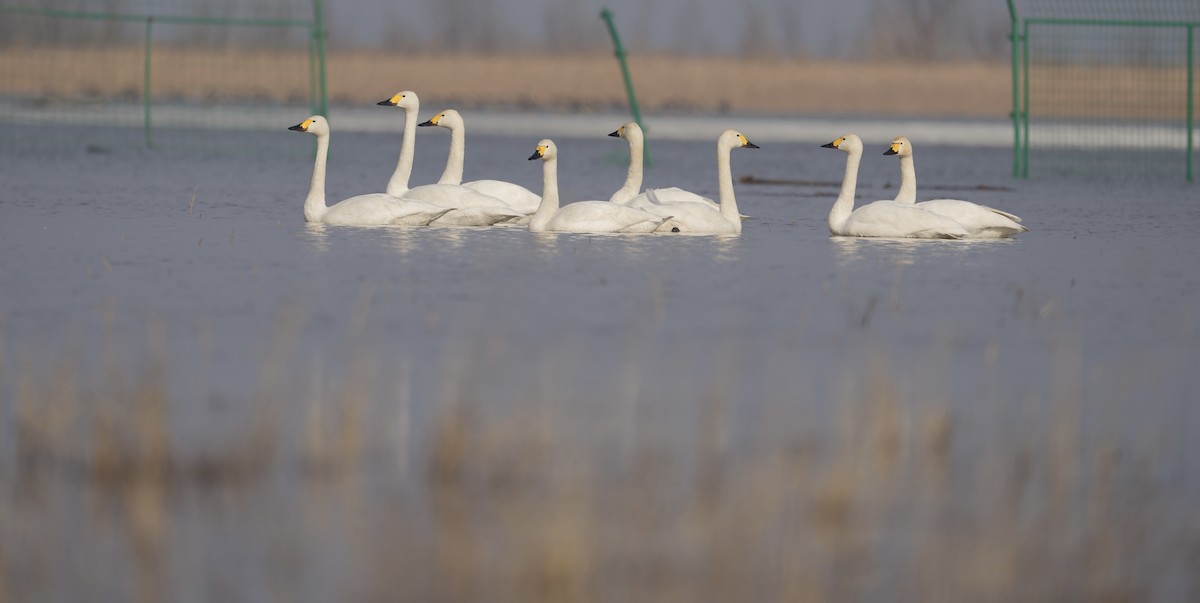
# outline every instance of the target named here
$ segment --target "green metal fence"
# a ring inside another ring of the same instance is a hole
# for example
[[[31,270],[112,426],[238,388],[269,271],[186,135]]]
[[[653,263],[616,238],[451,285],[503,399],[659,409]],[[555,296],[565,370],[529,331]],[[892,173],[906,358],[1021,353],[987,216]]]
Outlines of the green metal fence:
[[[1013,172],[1016,177],[1029,177],[1032,163],[1035,173],[1130,176],[1195,179],[1197,42],[1200,28],[1200,0],[1008,0],[1012,37]]]
[[[278,126],[305,111],[328,114],[322,0],[45,0],[0,0],[0,126],[0,145],[16,149],[57,145],[63,138],[101,148],[113,145],[136,144],[152,147],[187,144],[189,129],[251,130]]]

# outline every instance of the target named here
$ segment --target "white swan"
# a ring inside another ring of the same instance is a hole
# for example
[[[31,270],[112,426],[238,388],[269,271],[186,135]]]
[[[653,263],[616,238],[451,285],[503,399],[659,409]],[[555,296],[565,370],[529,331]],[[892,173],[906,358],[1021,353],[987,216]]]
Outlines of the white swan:
[[[876,201],[858,208],[853,208],[859,167],[863,150],[862,140],[856,135],[850,134],[822,146],[826,148],[835,148],[848,154],[841,190],[828,218],[829,229],[833,235],[844,236],[920,238],[943,238],[956,239],[965,237],[969,234],[965,228],[954,220],[917,207],[911,204],[904,204],[889,200]]]
[[[644,167],[644,132],[638,123],[630,121],[608,135],[625,139],[629,143],[630,163],[625,182],[608,200],[613,203],[643,207],[648,203],[680,203],[687,202],[704,204],[714,210],[720,210],[719,205],[711,199],[676,187],[655,189],[657,202],[641,192]]]
[[[530,214],[536,211],[541,201],[540,196],[524,187],[510,182],[488,179],[462,183],[465,157],[465,122],[456,110],[446,109],[430,119],[417,125],[421,127],[437,126],[450,130],[451,140],[446,166],[438,184],[460,185],[503,200],[513,209],[524,214]]]
[[[735,148],[759,148],[736,130],[726,130],[717,139],[717,168],[720,204],[716,209],[704,203],[663,201],[659,196],[661,190],[649,188],[644,195],[646,203],[639,203],[641,196],[634,198],[629,205],[652,214],[670,218],[670,225],[679,232],[711,234],[740,233],[742,229],[742,222],[735,199],[730,162],[730,151]]]
[[[529,160],[541,159],[543,163],[543,188],[541,204],[530,220],[527,228],[534,233],[544,231],[590,233],[625,232],[652,232],[662,227],[670,219],[650,214],[644,211],[603,201],[582,201],[569,204],[560,208],[557,177],[557,147],[550,139],[544,139],[539,142]]]
[[[318,143],[316,157],[309,192],[305,200],[304,211],[305,221],[344,225],[404,225],[423,226],[453,210],[424,202],[397,198],[381,193],[362,195],[349,198],[330,206],[326,206],[325,193],[326,170],[330,131],[328,122],[323,116],[315,115],[287,129],[316,135]]]
[[[901,183],[897,195],[894,200],[898,203],[914,204],[918,207],[953,219],[961,224],[969,231],[971,238],[1006,238],[1030,230],[1019,223],[1021,219],[1013,214],[967,201],[955,199],[936,199],[916,204],[916,178],[912,143],[905,137],[896,137],[883,155],[898,155],[900,159]]]
[[[409,183],[415,151],[415,132],[419,102],[417,95],[410,91],[402,91],[377,105],[401,107],[405,112],[405,123],[401,149],[396,168],[387,185],[386,193],[393,196],[421,200],[459,210],[448,214],[435,221],[432,225],[475,226],[484,226],[518,218],[523,215],[510,207],[502,200],[459,185],[441,184],[424,185],[410,188]]]

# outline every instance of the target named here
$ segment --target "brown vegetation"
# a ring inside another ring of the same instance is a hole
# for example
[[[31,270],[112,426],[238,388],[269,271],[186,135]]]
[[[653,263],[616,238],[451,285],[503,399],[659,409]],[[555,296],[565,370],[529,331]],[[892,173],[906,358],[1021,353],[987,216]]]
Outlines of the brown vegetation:
[[[629,61],[642,108],[653,111],[725,111],[792,114],[852,114],[1004,117],[1012,105],[1008,64],[978,63],[869,63],[829,61],[639,56]],[[425,99],[453,101],[463,106],[519,106],[533,109],[596,110],[624,106],[625,98],[619,68],[612,55],[549,56],[532,54],[467,55],[393,55],[377,52],[339,51],[328,54],[328,92],[334,103],[370,104],[402,89],[416,90]],[[307,54],[232,49],[212,51],[163,46],[152,50],[152,89],[158,98],[201,100],[225,98],[300,101],[309,98]],[[30,95],[47,99],[82,99],[140,98],[143,78],[141,46],[122,48],[33,48],[0,50],[0,95]]]
[[[530,385],[524,402],[496,413],[469,363],[446,367],[446,391],[427,425],[412,425],[407,397],[380,396],[378,362],[371,354],[353,355],[344,385],[313,387],[308,418],[295,421],[288,352],[304,319],[286,310],[275,351],[262,361],[260,392],[235,405],[240,429],[206,435],[200,447],[182,445],[170,419],[180,409],[168,394],[162,325],[149,325],[146,370],[132,375],[109,358],[101,375],[88,378],[69,357],[45,375],[33,370],[0,371],[0,391],[14,391],[11,423],[0,423],[0,433],[15,442],[0,467],[0,601],[99,598],[151,601],[210,596],[236,601],[251,598],[306,599],[306,576],[323,576],[317,599],[458,601],[715,600],[1132,601],[1153,599],[1167,587],[1195,593],[1200,532],[1195,510],[1147,471],[1165,458],[1158,437],[1132,438],[1100,428],[1105,416],[1089,415],[1086,431],[1075,349],[1062,351],[1061,382],[1037,411],[1011,409],[1012,421],[990,427],[984,439],[963,433],[955,410],[933,390],[911,392],[890,368],[883,350],[831,400],[839,419],[826,421],[803,412],[805,393],[776,392],[759,428],[731,439],[729,420],[739,399],[715,381],[710,396],[689,402],[699,421],[662,430],[619,420],[620,403],[598,413],[599,421],[572,421],[579,404],[550,379]],[[248,563],[219,563],[236,549]],[[399,426],[382,434],[380,423]]]

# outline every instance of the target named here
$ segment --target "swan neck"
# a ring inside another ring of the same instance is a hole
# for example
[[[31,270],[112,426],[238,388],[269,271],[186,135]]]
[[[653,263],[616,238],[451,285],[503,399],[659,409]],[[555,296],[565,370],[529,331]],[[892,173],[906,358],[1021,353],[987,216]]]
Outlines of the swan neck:
[[[447,163],[438,183],[444,184],[458,185],[462,184],[465,159],[465,128],[460,126],[450,128],[451,139]]]
[[[731,148],[727,145],[719,143],[717,147],[718,188],[720,205],[720,212],[725,219],[736,225],[739,232],[741,223],[740,217],[736,202],[731,170],[730,156]]]
[[[916,179],[914,161],[912,155],[900,156],[900,161],[901,181],[897,195],[894,200],[899,203],[915,203],[916,197]]]
[[[415,139],[418,109],[414,108],[404,107],[405,117],[401,150],[396,168],[387,186],[386,192],[392,196],[399,197],[409,190],[409,184],[415,152]]]
[[[842,226],[853,210],[859,166],[861,159],[861,150],[849,152],[847,159],[844,177],[839,195],[829,214],[829,228],[832,234],[838,234]]]
[[[630,139],[629,144],[630,162],[624,183],[616,196],[623,200],[632,198],[638,195],[642,187],[644,171],[644,140]]]
[[[529,224],[529,230],[534,231],[544,230],[546,225],[559,208],[559,198],[557,176],[557,157],[543,159],[543,190],[539,207],[532,217]]]
[[[325,190],[326,170],[329,140],[329,134],[322,134],[317,136],[317,146],[314,167],[310,185],[310,189],[304,205],[304,214],[306,222],[318,222],[327,209],[325,198]]]

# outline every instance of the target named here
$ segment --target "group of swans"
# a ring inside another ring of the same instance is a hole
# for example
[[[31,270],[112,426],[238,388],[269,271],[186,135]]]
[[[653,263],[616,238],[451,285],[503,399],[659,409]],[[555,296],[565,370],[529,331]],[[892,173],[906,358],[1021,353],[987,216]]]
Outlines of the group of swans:
[[[557,178],[557,148],[551,139],[540,141],[532,158],[543,160],[543,192],[541,196],[519,185],[499,180],[462,181],[465,156],[465,123],[456,110],[446,110],[418,125],[419,100],[415,93],[405,90],[377,104],[398,107],[406,111],[403,137],[397,165],[384,192],[348,198],[332,206],[326,206],[324,188],[330,132],[328,121],[318,114],[289,129],[314,134],[318,140],[317,156],[304,214],[306,221],[346,225],[483,226],[501,223],[526,225],[533,232],[682,232],[708,234],[741,232],[741,219],[734,196],[729,154],[733,148],[759,148],[739,133],[728,129],[717,139],[719,202],[676,188],[641,191],[643,132],[633,121],[612,134],[628,139],[631,152],[629,178],[622,194],[607,201],[583,201],[560,206]],[[415,149],[415,127],[432,126],[450,129],[451,143],[446,166],[438,183],[409,187]]]
[[[453,142],[446,172],[438,183],[413,187],[409,183],[415,151],[415,130],[420,101],[414,93],[405,90],[377,104],[401,107],[405,112],[405,127],[397,165],[383,192],[352,197],[330,206],[326,205],[324,188],[330,132],[328,121],[323,116],[315,115],[288,129],[309,133],[317,137],[318,143],[312,180],[304,211],[305,221],[345,225],[370,226],[378,225],[435,226],[486,226],[504,222],[515,222],[531,214],[536,208],[529,198],[533,193],[514,184],[497,181],[483,181],[461,184],[463,157],[462,118],[446,120],[445,127],[451,129]]]
[[[719,206],[713,202],[698,195],[677,189],[661,200],[653,189],[640,194],[642,134],[636,123],[629,123],[616,132],[630,132],[631,157],[630,178],[634,183],[627,182],[622,191],[630,192],[627,187],[632,186],[632,196],[619,193],[608,201],[579,201],[560,207],[557,177],[558,149],[552,140],[544,139],[539,142],[529,160],[541,159],[543,171],[543,193],[541,203],[527,226],[532,232],[684,232],[710,234],[741,232],[741,219],[736,206],[729,160],[730,151],[734,148],[759,148],[735,130],[725,130],[718,139],[718,175],[721,202]]]
[[[288,129],[316,135],[318,143],[310,190],[304,205],[305,221],[345,225],[486,226],[500,223],[525,225],[533,232],[675,232],[705,234],[741,233],[743,218],[736,204],[729,155],[734,148],[759,148],[738,131],[726,130],[717,138],[717,167],[718,201],[676,187],[642,190],[644,133],[636,122],[627,123],[608,135],[625,139],[629,145],[630,163],[625,183],[606,201],[581,201],[560,206],[557,176],[558,148],[549,138],[539,142],[530,160],[543,160],[543,195],[501,179],[462,182],[465,157],[465,122],[457,111],[449,109],[418,125],[419,99],[415,93],[405,90],[377,104],[402,108],[406,114],[398,163],[383,193],[361,195],[327,206],[324,189],[330,130],[328,120],[317,114]],[[916,179],[910,140],[896,137],[885,154],[899,156],[902,176],[898,196],[853,209],[858,170],[863,150],[862,140],[852,133],[823,146],[848,153],[840,195],[829,213],[829,232],[839,236],[931,238],[1001,238],[1027,231],[1016,215],[954,198],[916,203]],[[449,129],[452,140],[444,172],[436,184],[409,187],[415,149],[415,128],[422,125]]]
[[[901,163],[901,185],[895,199],[876,201],[854,209],[854,202],[858,170],[863,151],[862,141],[857,135],[849,134],[822,146],[840,150],[848,154],[845,171],[839,195],[827,218],[830,233],[840,236],[955,239],[974,238],[1006,238],[1029,230],[1020,223],[1020,218],[1012,214],[966,201],[953,199],[937,199],[916,204],[916,181],[911,142],[903,136],[893,140],[885,155],[899,155]]]

